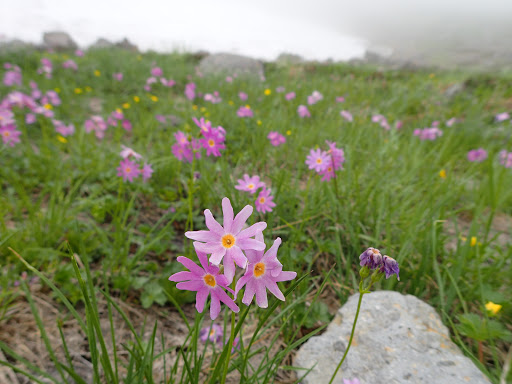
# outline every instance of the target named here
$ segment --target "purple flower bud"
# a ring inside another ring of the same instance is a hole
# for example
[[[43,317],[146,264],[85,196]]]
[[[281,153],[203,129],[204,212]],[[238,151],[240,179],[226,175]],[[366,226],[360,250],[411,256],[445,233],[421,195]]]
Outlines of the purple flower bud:
[[[400,280],[399,275],[399,267],[398,262],[394,259],[384,254],[383,259],[383,264],[382,269],[385,273],[386,275],[386,279],[387,279],[394,274],[396,274],[397,278],[397,280]]]
[[[360,255],[360,265],[362,266],[366,266],[373,270],[381,266],[382,264],[382,256],[379,250],[371,247],[370,247]]]

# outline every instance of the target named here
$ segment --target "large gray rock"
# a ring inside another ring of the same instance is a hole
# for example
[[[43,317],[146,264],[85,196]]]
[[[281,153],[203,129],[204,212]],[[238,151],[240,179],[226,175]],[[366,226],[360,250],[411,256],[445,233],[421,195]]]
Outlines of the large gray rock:
[[[447,328],[443,325],[439,316],[432,307],[415,297],[391,291],[379,291],[364,295],[352,346],[333,383],[342,383],[342,378],[351,379],[356,377],[360,379],[361,384],[414,384],[489,384],[490,382],[472,362],[469,358],[465,357],[451,340]],[[340,310],[323,335],[312,338],[300,348],[295,359],[295,366],[309,369],[314,367],[308,376],[300,382],[304,384],[327,384],[347,346],[357,306],[359,294],[354,294]]]
[[[200,61],[199,70],[204,74],[212,74],[243,75],[256,76],[258,77],[263,76],[263,64],[258,60],[248,57],[239,55],[224,53],[217,54],[212,54],[207,56]]]
[[[50,32],[45,32],[43,35],[43,40],[44,46],[48,49],[52,49],[58,51],[72,50],[77,49],[77,44],[73,40],[68,33],[61,31],[54,31]]]
[[[104,38],[99,38],[88,48],[93,49],[105,49],[112,48],[114,45],[114,43]]]

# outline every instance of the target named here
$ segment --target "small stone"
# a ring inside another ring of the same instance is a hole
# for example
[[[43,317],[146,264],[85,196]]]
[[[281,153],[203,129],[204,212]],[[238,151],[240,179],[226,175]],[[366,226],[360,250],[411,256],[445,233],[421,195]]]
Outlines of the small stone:
[[[435,309],[412,295],[405,295],[392,291],[377,291],[364,296],[352,346],[333,383],[342,384],[342,378],[358,378],[363,383],[428,384],[490,384],[490,382],[476,366],[459,349],[450,339],[448,330],[443,324]],[[313,370],[300,382],[304,384],[319,384],[328,383],[348,344],[359,295],[355,293],[340,310],[323,335],[312,338],[301,347],[295,358],[295,366]]]
[[[262,62],[258,60],[248,57],[239,55],[223,53],[209,55],[200,61],[199,68],[200,72],[204,74],[233,75],[243,75],[259,77],[263,76],[264,71]]]
[[[43,35],[43,42],[46,49],[52,49],[56,51],[74,50],[78,48],[77,44],[76,44],[68,33],[61,31],[52,31],[50,32],[45,32]]]

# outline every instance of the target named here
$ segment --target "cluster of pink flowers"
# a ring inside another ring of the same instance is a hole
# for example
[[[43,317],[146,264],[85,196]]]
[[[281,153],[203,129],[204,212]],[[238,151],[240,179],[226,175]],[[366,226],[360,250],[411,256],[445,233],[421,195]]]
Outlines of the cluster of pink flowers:
[[[340,115],[347,121],[349,122],[353,122],[353,118],[352,114],[349,111],[345,110],[341,110],[343,111],[340,111]]]
[[[322,100],[323,100],[323,96],[320,92],[315,90],[312,94],[307,97],[307,102],[309,105],[313,105]]]
[[[430,127],[432,128],[416,129],[415,129],[413,135],[419,137],[421,141],[422,140],[429,140],[433,141],[434,140],[438,137],[442,136],[443,132],[439,128],[435,127]]]
[[[195,99],[196,95],[196,84],[192,82],[186,84],[184,93],[187,98],[188,99],[192,101]]]
[[[52,120],[52,121],[54,125],[55,129],[56,132],[65,137],[73,135],[75,131],[75,128],[73,124],[66,125],[66,124],[58,120]]]
[[[248,94],[244,92],[239,92],[238,97],[239,95],[240,100],[245,101],[248,99]]]
[[[174,155],[178,160],[183,161],[192,162],[195,153],[196,158],[201,158],[201,150],[202,148],[206,149],[206,156],[220,157],[221,153],[220,150],[225,149],[225,138],[226,132],[222,126],[213,127],[210,121],[206,121],[203,117],[199,121],[196,117],[192,119],[200,129],[200,139],[189,139],[185,133],[179,131],[175,134],[176,142],[172,147],[172,151]]]
[[[118,125],[120,121],[121,123],[122,128],[129,132],[132,130],[132,125],[130,121],[131,120],[126,119],[123,113],[120,109],[115,109],[110,115],[107,119],[107,124],[110,126],[115,127],[119,126]]]
[[[241,106],[237,111],[237,116],[243,118],[248,117],[252,117],[255,115],[250,107],[251,106],[245,105],[247,106]]]
[[[213,94],[207,93],[203,96],[204,101],[210,102],[213,104],[217,104],[221,102],[222,100],[222,98],[220,96],[218,91],[214,91]]]
[[[100,140],[104,138],[106,129],[108,128],[107,124],[103,118],[103,117],[97,115],[93,115],[89,119],[85,121],[84,125],[86,133],[90,133],[90,132],[94,131],[96,138],[100,139]]]
[[[318,174],[322,175],[322,181],[327,181],[336,176],[335,172],[340,169],[343,169],[343,164],[345,161],[344,152],[342,148],[337,148],[335,142],[326,141],[329,148],[326,152],[319,149],[311,149],[305,163],[307,164],[309,169],[315,170]]]
[[[285,99],[289,101],[295,99],[296,95],[296,93],[294,92],[288,92],[290,93],[286,93],[285,98]]]
[[[487,151],[482,148],[478,148],[480,149],[471,150],[468,152],[467,157],[468,161],[473,162],[482,162],[487,159],[488,155]]]
[[[174,80],[163,77],[163,71],[160,67],[156,66],[153,66],[150,72],[151,76],[147,78],[144,88],[147,92],[151,91],[151,85],[156,83],[159,82],[163,85],[167,87],[173,87],[176,83]],[[121,75],[121,79],[117,78],[118,82],[122,80],[122,73]]]
[[[3,144],[13,147],[20,142],[19,136],[21,135],[21,132],[17,130],[14,119],[14,115],[11,110],[4,108],[0,107],[0,135],[2,139]]]
[[[122,177],[124,182],[128,181],[130,182],[142,175],[143,183],[150,179],[154,171],[153,170],[151,165],[147,163],[142,163],[142,155],[136,152],[132,149],[123,145],[122,146],[122,151],[119,153],[122,158],[119,166],[116,171],[118,171],[117,176]],[[140,164],[136,162],[139,160]]]
[[[285,92],[285,87],[283,86],[279,86],[277,87],[276,88],[276,93],[281,93]]]
[[[4,85],[10,87],[15,85],[20,86],[22,85],[22,75],[20,67],[13,65],[9,63],[5,63],[3,68],[7,69],[7,70],[4,75],[3,82]]]
[[[262,188],[257,197],[255,202],[256,210],[262,213],[271,212],[276,205],[273,201],[273,197],[271,194],[271,190],[267,188],[265,183],[261,181],[259,176],[255,175],[250,178],[248,174],[244,174],[242,179],[237,180],[238,184],[234,188],[241,191],[249,192],[251,194],[255,194],[258,190],[258,189]]]
[[[78,66],[74,60],[70,59],[69,59],[64,62],[63,61],[62,67],[66,69],[71,69],[75,71],[79,70],[78,69]]]
[[[186,232],[184,236],[195,241],[194,246],[200,266],[188,258],[181,256],[176,260],[188,269],[188,271],[179,272],[169,277],[169,281],[178,282],[175,288],[196,292],[196,309],[202,314],[209,295],[211,297],[210,316],[212,320],[218,317],[221,310],[221,301],[235,313],[239,312],[239,308],[235,301],[241,290],[245,287],[242,303],[249,306],[256,295],[256,304],[261,308],[268,308],[267,289],[280,300],[286,300],[276,283],[291,280],[296,277],[296,273],[291,271],[283,271],[283,267],[277,258],[277,252],[282,240],[278,237],[269,250],[264,252],[266,247],[263,236],[263,231],[268,225],[264,222],[259,222],[247,228],[243,229],[254,208],[247,205],[235,217],[229,198],[225,197],[222,201],[223,217],[223,227],[218,223],[208,208],[204,212],[207,230]],[[236,266],[245,270],[244,275],[235,282],[235,292],[228,287],[232,283],[235,276]],[[220,265],[222,261],[224,274],[220,274]],[[226,291],[230,293],[233,297],[229,296]]]
[[[267,137],[270,141],[271,145],[276,146],[278,146],[285,143],[286,142],[286,138],[281,134],[275,131],[270,131]]]
[[[381,114],[377,114],[372,116],[372,122],[379,124],[380,126],[386,130],[390,130],[391,126],[386,117]],[[402,121],[398,120],[395,124],[395,128],[398,130],[401,129],[403,124]]]
[[[507,152],[506,150],[502,150],[499,154],[500,164],[501,164],[506,168],[512,168],[512,152]]]
[[[459,122],[459,119],[455,118],[457,117],[454,117],[450,118],[450,119],[445,122],[447,123],[445,123],[447,127],[450,127],[454,125],[454,124]]]
[[[308,109],[305,105],[299,105],[297,109],[297,114],[298,112],[299,117],[303,118],[307,117],[311,117],[311,114]]]
[[[47,79],[48,79],[52,78],[53,66],[51,60],[47,58],[42,58],[40,62],[41,62],[41,67],[39,67],[37,71],[39,75],[40,74],[44,74]]]
[[[504,112],[496,114],[495,118],[495,122],[502,122],[510,119],[510,114],[507,112]]]

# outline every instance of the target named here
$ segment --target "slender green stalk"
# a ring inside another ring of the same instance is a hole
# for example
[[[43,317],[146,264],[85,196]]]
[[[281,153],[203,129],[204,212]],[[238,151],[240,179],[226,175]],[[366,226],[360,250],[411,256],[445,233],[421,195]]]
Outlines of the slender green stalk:
[[[225,363],[223,375],[221,382],[221,384],[225,384],[227,375],[228,373],[229,365],[231,357],[231,352],[233,347],[235,330],[235,314],[233,311],[231,314],[231,325],[230,336],[227,348],[228,348],[227,353],[227,357]]]
[[[346,349],[343,356],[340,361],[329,382],[329,384],[333,384],[332,383],[335,377],[346,357],[351,346],[351,345],[355,331],[356,326],[361,305],[363,296],[365,292],[361,289],[362,285],[362,281],[361,280],[360,289],[360,294],[357,308],[352,329],[347,348]]]

